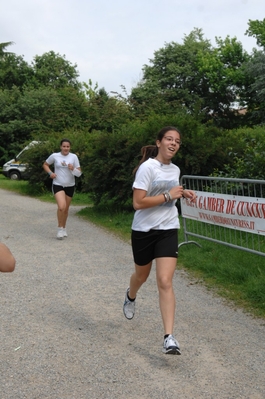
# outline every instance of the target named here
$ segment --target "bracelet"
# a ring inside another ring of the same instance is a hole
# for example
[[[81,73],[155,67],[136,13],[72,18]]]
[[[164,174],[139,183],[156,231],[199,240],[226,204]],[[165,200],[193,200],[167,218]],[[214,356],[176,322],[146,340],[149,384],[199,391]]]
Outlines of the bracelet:
[[[169,193],[170,192],[164,192],[163,194],[165,198],[165,202],[170,202],[168,201],[172,200],[172,198]]]

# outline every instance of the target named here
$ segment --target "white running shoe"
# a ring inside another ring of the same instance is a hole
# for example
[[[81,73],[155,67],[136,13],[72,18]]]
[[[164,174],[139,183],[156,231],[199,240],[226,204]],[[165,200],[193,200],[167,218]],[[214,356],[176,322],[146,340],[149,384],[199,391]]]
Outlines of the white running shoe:
[[[64,237],[64,233],[63,228],[58,228],[57,237],[57,239],[62,240]]]
[[[128,297],[129,287],[126,291],[124,304],[123,307],[123,312],[126,318],[130,320],[131,319],[134,317],[135,311],[135,299],[133,302],[128,299]]]
[[[164,343],[163,347],[162,352],[166,354],[181,355],[181,351],[180,350],[178,341],[175,339],[173,335],[169,335],[168,337],[164,339]]]
[[[63,228],[63,236],[66,237],[68,236],[66,228]]]

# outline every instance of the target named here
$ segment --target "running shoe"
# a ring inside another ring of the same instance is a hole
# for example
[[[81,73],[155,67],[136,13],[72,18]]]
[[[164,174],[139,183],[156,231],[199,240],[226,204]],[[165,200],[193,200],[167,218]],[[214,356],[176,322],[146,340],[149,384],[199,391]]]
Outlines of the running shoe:
[[[180,350],[178,341],[172,336],[174,335],[169,335],[168,337],[164,339],[164,343],[162,351],[166,354],[181,355],[181,351]]]
[[[57,239],[62,240],[64,237],[64,233],[63,228],[58,228],[57,237]]]
[[[124,304],[123,307],[123,312],[126,318],[130,320],[131,319],[134,317],[135,311],[135,301],[131,302],[128,298],[129,287],[126,291]]]
[[[66,228],[63,228],[63,236],[66,237],[68,236]]]

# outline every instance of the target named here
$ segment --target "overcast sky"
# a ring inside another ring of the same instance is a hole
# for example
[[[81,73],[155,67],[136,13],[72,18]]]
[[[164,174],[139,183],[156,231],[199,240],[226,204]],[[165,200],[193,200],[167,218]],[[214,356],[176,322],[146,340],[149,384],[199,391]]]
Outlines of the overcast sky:
[[[164,47],[165,43],[174,42],[182,43],[184,36],[189,34],[195,27],[203,30],[205,39],[209,39],[214,46],[216,36],[223,39],[227,36],[236,37],[243,45],[244,49],[250,53],[256,45],[256,40],[245,35],[248,25],[248,20],[263,20],[265,16],[265,0],[127,0],[1,0],[0,11],[0,43],[12,41],[16,43],[7,49],[23,57],[30,64],[36,55],[41,55],[46,52],[53,51],[63,56],[73,64],[77,64],[77,69],[80,75],[79,80],[86,83],[90,78],[94,84],[98,83],[99,87],[105,87],[107,92],[114,91],[121,93],[121,84],[126,87],[128,94],[141,78],[143,65],[149,63],[149,59],[153,58],[154,52]]]

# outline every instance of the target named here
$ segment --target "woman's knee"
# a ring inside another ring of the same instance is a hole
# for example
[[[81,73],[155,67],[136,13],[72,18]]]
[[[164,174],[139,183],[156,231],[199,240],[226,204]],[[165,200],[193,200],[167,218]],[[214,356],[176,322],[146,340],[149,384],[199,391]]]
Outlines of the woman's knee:
[[[142,284],[146,282],[149,276],[151,268],[151,265],[147,265],[149,266],[142,266],[144,267],[138,266],[136,266],[135,275],[136,278],[138,282]]]
[[[144,283],[147,281],[149,274],[145,275],[147,274],[136,274],[136,278],[138,282],[139,283],[143,284]]]
[[[161,277],[157,278],[157,283],[158,289],[165,291],[171,290],[173,286],[172,282],[172,278],[171,278],[167,276],[159,276]]]
[[[58,209],[58,211],[64,213],[68,213],[69,208],[66,203],[62,202],[58,202],[60,203],[57,203]]]

